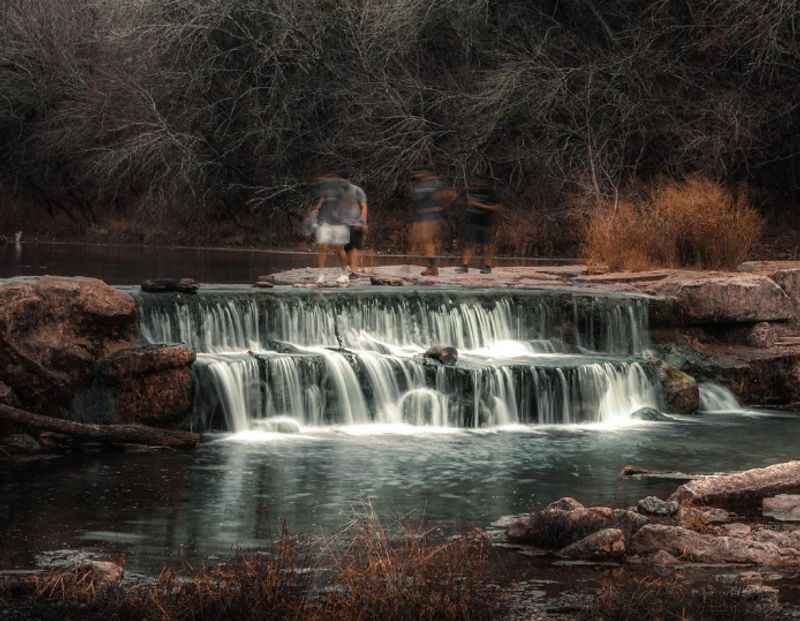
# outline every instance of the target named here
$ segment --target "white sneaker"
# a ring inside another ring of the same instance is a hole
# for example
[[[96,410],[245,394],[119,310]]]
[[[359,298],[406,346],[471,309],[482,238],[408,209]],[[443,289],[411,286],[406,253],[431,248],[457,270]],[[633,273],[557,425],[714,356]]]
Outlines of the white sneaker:
[[[339,276],[336,280],[337,283],[342,284],[349,283],[350,279],[348,273],[343,273],[343,274]]]
[[[318,284],[320,284],[324,283],[325,279],[324,275],[322,274],[320,274],[316,280],[317,285]]]

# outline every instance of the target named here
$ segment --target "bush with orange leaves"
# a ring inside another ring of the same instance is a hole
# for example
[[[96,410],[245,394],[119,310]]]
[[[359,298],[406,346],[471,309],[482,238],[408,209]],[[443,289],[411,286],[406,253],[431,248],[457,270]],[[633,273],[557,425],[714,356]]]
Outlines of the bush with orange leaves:
[[[717,183],[701,176],[693,176],[682,182],[670,180],[657,183],[651,190],[636,198],[624,198],[616,202],[602,201],[589,210],[584,225],[584,253],[590,265],[605,265],[611,270],[639,270],[657,267],[685,267],[709,269],[733,268],[746,259],[753,245],[760,237],[763,225],[760,215],[747,203],[746,192],[733,193]]]

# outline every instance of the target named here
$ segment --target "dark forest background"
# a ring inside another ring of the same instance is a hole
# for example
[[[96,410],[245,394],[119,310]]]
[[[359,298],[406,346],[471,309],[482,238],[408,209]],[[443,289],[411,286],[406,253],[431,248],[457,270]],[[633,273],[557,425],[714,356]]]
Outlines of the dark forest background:
[[[607,200],[666,178],[680,179],[697,173],[746,194],[767,219],[773,245],[792,253],[800,174],[800,1],[777,0],[1,0],[0,11],[0,233],[19,228],[31,235],[78,236],[151,242],[158,241],[291,244],[297,241],[309,177],[320,172],[337,172],[364,186],[370,199],[372,244],[390,248],[404,245],[410,171],[429,166],[460,185],[476,174],[498,179],[507,208],[501,244],[507,253],[574,254],[579,237],[573,214],[600,200]]]

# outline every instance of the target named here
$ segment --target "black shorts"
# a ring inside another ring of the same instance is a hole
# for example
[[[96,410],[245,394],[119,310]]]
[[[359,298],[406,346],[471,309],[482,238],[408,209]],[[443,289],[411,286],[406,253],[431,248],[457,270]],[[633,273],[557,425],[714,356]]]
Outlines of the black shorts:
[[[464,231],[464,241],[469,244],[487,245],[491,243],[493,235],[494,214],[467,214]]]
[[[355,249],[360,251],[363,247],[364,237],[364,228],[359,228],[351,227],[349,232],[350,234],[350,240],[348,244],[344,246],[345,251],[350,251]]]

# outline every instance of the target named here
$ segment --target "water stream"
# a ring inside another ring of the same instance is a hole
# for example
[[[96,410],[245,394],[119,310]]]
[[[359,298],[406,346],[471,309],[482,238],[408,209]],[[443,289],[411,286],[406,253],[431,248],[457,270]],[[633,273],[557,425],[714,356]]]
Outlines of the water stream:
[[[196,408],[201,412],[195,428],[241,432],[252,428],[254,421],[275,415],[293,417],[300,427],[378,423],[480,428],[533,423],[545,424],[623,421],[639,407],[658,407],[658,394],[643,354],[648,344],[646,299],[639,297],[591,297],[544,292],[513,295],[494,292],[413,291],[400,294],[376,289],[367,294],[351,292],[261,294],[239,290],[209,292],[196,296],[138,296],[143,333],[150,342],[183,342],[198,351],[197,378],[200,389]],[[456,365],[442,365],[421,355],[432,346],[456,347],[460,355]]]

